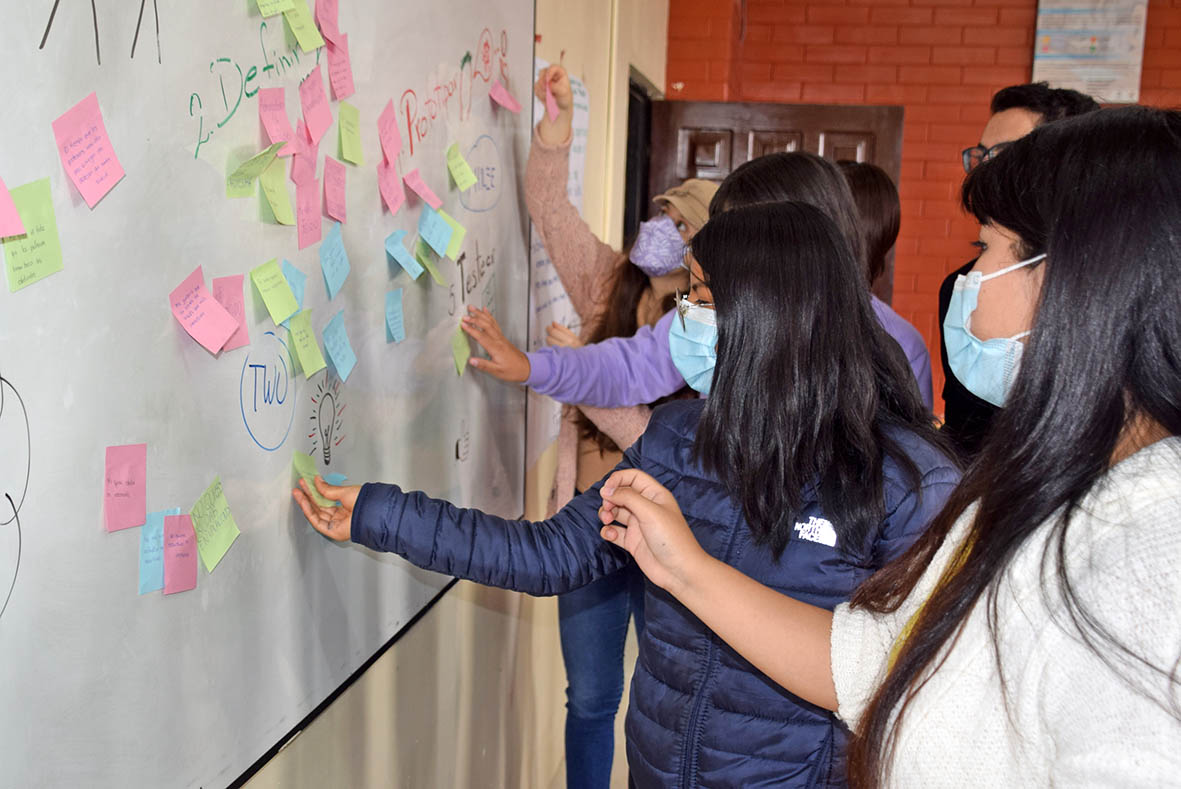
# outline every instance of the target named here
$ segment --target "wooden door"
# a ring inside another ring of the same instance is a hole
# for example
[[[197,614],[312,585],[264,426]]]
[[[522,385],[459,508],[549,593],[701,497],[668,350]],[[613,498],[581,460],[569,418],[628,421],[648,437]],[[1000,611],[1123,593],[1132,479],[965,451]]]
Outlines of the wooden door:
[[[735,168],[753,158],[777,151],[809,151],[833,160],[849,160],[873,163],[887,171],[897,185],[900,174],[903,108],[894,106],[805,105],[793,104],[659,101],[652,102],[648,194],[653,196],[690,177],[721,181]],[[885,271],[874,285],[874,292],[888,303],[892,297],[893,259],[892,252]]]

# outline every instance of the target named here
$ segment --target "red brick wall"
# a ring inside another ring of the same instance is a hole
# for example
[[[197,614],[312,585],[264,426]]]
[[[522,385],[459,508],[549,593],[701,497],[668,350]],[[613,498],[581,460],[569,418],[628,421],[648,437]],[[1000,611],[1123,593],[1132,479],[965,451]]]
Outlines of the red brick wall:
[[[901,178],[902,226],[896,249],[894,307],[923,333],[931,350],[937,400],[943,377],[938,363],[937,292],[944,275],[970,258],[977,225],[961,213],[955,199],[963,175],[959,151],[978,140],[991,95],[1001,87],[1030,80],[1037,0],[745,0],[745,21],[738,0],[671,0],[666,96],[684,100],[891,104],[905,106]],[[1181,0],[1150,0],[1140,102],[1181,107]]]

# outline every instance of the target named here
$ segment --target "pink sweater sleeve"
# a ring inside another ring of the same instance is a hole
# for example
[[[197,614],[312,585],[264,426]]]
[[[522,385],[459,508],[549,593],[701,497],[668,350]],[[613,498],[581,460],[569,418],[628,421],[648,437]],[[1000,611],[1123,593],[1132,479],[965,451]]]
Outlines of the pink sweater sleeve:
[[[646,431],[653,409],[645,405],[631,407],[605,408],[589,406],[580,406],[579,410],[601,431],[607,435],[622,450],[626,450]]]

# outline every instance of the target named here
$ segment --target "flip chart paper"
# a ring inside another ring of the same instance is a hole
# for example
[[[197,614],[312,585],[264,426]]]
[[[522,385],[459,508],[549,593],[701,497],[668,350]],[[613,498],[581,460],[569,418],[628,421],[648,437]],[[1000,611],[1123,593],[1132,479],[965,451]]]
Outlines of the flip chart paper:
[[[251,270],[251,278],[273,321],[276,325],[289,318],[298,311],[299,305],[283,271],[275,258]]]
[[[326,364],[320,349],[311,325],[311,309],[305,309],[292,316],[289,323],[292,343],[301,368],[307,378],[325,368]]]
[[[318,145],[323,136],[331,125],[333,120],[326,93],[324,89],[320,67],[316,66],[299,86],[299,90],[304,119],[309,137],[313,145]]]
[[[138,591],[140,595],[163,589],[164,585],[164,520],[166,516],[180,516],[180,508],[174,508],[148,514],[140,533]]]
[[[452,228],[450,224],[443,220],[439,214],[428,206],[423,206],[418,225],[419,236],[440,256],[444,255],[452,235]]]
[[[338,106],[338,120],[341,154],[346,161],[356,165],[364,164],[361,144],[359,110],[347,102],[342,101]]]
[[[475,175],[470,166],[461,154],[457,143],[453,143],[446,151],[446,157],[447,165],[453,180],[460,191],[466,191],[477,182]]]
[[[314,177],[297,185],[297,208],[298,248],[302,250],[320,240],[322,231],[321,218],[319,181]]]
[[[96,96],[93,92],[52,123],[58,152],[67,174],[91,209],[124,177],[124,172],[108,136]]]
[[[219,477],[215,477],[214,481],[198,499],[191,512],[193,526],[195,530],[198,550],[207,571],[211,573],[236,539],[240,533],[232,514]]]
[[[185,280],[170,293],[171,309],[176,319],[191,336],[212,353],[217,354],[237,330],[238,324],[232,315],[216,301],[205,287],[202,268],[198,266]]]
[[[330,44],[338,41],[341,35],[338,25],[338,0],[316,0],[315,7],[315,19],[323,36]]]
[[[451,229],[450,240],[444,253],[449,258],[453,261],[456,261],[466,235],[466,229],[444,211],[438,211],[439,216]]]
[[[238,329],[222,347],[223,351],[236,349],[250,343],[248,329],[245,319],[245,307],[243,291],[243,285],[244,275],[239,274],[214,279],[212,283],[212,291],[215,300],[225,308],[238,323]]]
[[[228,198],[236,198],[249,197],[254,194],[254,182],[272,163],[283,143],[275,143],[241,164],[226,179],[226,194]]]
[[[430,274],[435,283],[443,287],[447,287],[448,283],[442,276],[435,264],[433,259],[431,250],[423,239],[419,237],[416,242],[415,251],[415,258]]]
[[[45,178],[13,189],[10,194],[26,231],[25,235],[11,237],[3,242],[7,279],[10,292],[15,292],[52,274],[62,270],[62,255],[49,179]]]
[[[25,229],[15,204],[2,178],[0,178],[0,238],[25,234]]]
[[[334,298],[346,280],[351,270],[349,259],[343,243],[340,224],[335,222],[319,248],[320,262],[329,299]]]
[[[463,376],[466,367],[471,354],[468,338],[461,328],[458,324],[451,336],[451,344],[456,370],[458,375]]]
[[[547,117],[552,122],[558,117],[559,109],[555,99],[552,95],[551,86],[547,79],[545,87],[545,101]]]
[[[307,276],[285,258],[282,262],[281,270],[290,287],[299,308],[303,307]],[[285,328],[289,328],[289,323],[290,317],[279,323]]]
[[[418,169],[416,168],[404,176],[404,182],[426,203],[433,209],[438,210],[441,206],[441,201],[424,181],[421,176]]]
[[[286,185],[285,173],[286,165],[282,160],[276,159],[261,173],[259,180],[264,195],[277,222],[284,225],[290,226],[295,224],[295,219]]]
[[[498,78],[493,83],[490,89],[490,96],[496,103],[514,113],[519,113],[521,110],[521,105],[509,92]]]
[[[391,214],[396,214],[406,200],[404,187],[393,164],[384,159],[377,166],[379,190],[385,203]]]
[[[104,510],[104,524],[107,531],[112,532],[144,524],[146,515],[146,444],[138,444],[107,447],[105,457]]]
[[[424,269],[414,258],[405,247],[403,241],[406,231],[402,230],[397,230],[385,239],[385,247],[387,252],[406,272],[412,279],[416,279],[423,273]]]
[[[197,580],[197,546],[193,523],[190,515],[177,515],[164,517],[164,595],[191,590],[195,588]]]
[[[330,83],[334,97],[338,100],[347,98],[355,93],[354,82],[348,46],[348,35],[340,34],[336,43],[331,40],[326,45]]]
[[[342,308],[329,322],[325,327],[323,333],[325,349],[343,383],[346,382],[349,375],[356,364],[357,358],[350,343],[344,323],[344,313]]]
[[[320,507],[337,507],[338,503],[323,497],[317,490],[314,483],[314,478],[317,473],[316,463],[311,456],[296,450],[293,454],[292,464],[297,475],[306,481],[312,498]],[[321,475],[326,482],[327,478]]]
[[[342,223],[346,221],[346,168],[342,163],[330,157],[325,157],[324,172],[324,191],[325,207],[328,215]]]
[[[383,110],[378,119],[378,127],[380,144],[385,158],[391,164],[395,163],[402,146],[402,141],[398,125],[396,110],[392,98]]]
[[[292,142],[295,133],[286,112],[285,101],[285,89],[281,87],[260,88],[258,95],[260,119],[271,143]],[[294,144],[286,145],[278,151],[278,156],[283,157],[292,155],[297,150]]]
[[[403,290],[399,288],[386,294],[385,306],[386,332],[387,342],[402,342],[405,338],[403,307]]]
[[[265,17],[269,17],[287,11],[294,9],[294,0],[256,0],[260,14]]]
[[[283,16],[296,39],[302,52],[309,53],[320,47],[324,46],[325,42],[316,26],[311,12],[305,0],[291,0],[292,9],[283,11]]]

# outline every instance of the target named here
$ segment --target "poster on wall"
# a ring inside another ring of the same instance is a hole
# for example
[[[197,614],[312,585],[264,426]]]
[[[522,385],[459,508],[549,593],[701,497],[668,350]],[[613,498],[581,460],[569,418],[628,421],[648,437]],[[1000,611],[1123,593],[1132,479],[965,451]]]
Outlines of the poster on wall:
[[[529,350],[534,351],[546,345],[546,328],[555,321],[568,327],[577,333],[581,331],[581,322],[570,301],[536,228],[531,226],[531,283],[529,297]],[[570,79],[574,104],[572,123],[573,135],[569,159],[567,195],[572,205],[581,212],[589,127],[589,99],[584,83],[571,75]],[[550,398],[528,391],[526,439],[526,468],[532,468],[546,449],[557,439],[561,421],[561,405]],[[540,119],[546,108],[534,96],[533,119]],[[541,59],[535,59],[535,80],[549,63]]]
[[[1047,81],[1054,87],[1074,89],[1094,97],[1102,103],[1133,103],[1138,102],[1148,4],[1142,0],[1039,0],[1032,81]]]

